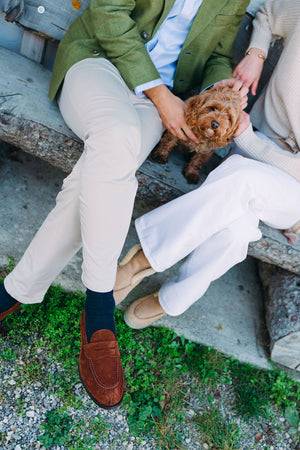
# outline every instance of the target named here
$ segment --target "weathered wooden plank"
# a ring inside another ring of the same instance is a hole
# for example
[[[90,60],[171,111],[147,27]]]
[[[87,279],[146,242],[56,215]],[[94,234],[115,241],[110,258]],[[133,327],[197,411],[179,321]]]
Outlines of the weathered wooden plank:
[[[81,0],[81,7],[77,10],[73,10],[72,0],[28,0],[22,1],[14,0],[14,6],[18,6],[20,10],[16,19],[8,13],[8,19],[15,20],[23,26],[31,30],[34,30],[41,35],[48,38],[59,40],[62,38],[69,26],[82,12],[89,5],[89,0]],[[12,8],[11,0],[0,0],[0,7],[4,12],[10,12]]]
[[[50,71],[28,59],[6,49],[0,48],[0,60],[4,60],[8,63],[5,68],[0,65],[0,139],[10,143],[32,154],[41,158],[69,173],[82,152],[82,144],[65,124],[55,103],[50,102],[47,95],[48,87],[51,76]],[[177,155],[173,152],[168,164],[161,166],[147,159],[138,172],[137,176],[140,184],[138,195],[144,198],[154,206],[172,199],[195,188],[195,186],[188,185],[181,173],[183,165],[182,157]],[[255,257],[300,274],[300,243],[295,246],[290,246],[279,231],[262,225],[263,238],[258,242],[250,245],[249,254]],[[209,163],[210,168],[219,162],[219,158],[215,157]],[[205,179],[205,173],[202,173],[201,182]]]
[[[20,54],[38,63],[41,63],[43,55],[45,43],[45,39],[42,37],[32,33],[26,30],[24,30],[20,51]]]
[[[259,273],[264,288],[265,296],[266,321],[271,341],[271,359],[283,365],[300,371],[300,276],[271,265],[259,263]]]
[[[300,350],[299,352],[300,344],[300,332],[296,332],[288,335],[280,339],[274,343],[271,353],[271,360],[280,364],[286,367],[296,370],[300,372]]]
[[[5,20],[12,22],[18,19],[22,13],[23,13],[25,4],[24,1],[26,0],[0,0],[0,10],[5,12]]]
[[[19,53],[20,49],[24,30],[16,25],[5,21],[4,17],[4,13],[0,11],[0,45],[8,49]]]
[[[248,254],[266,263],[273,264],[296,274],[300,274],[300,244],[298,241],[297,245],[292,245],[288,244],[286,239],[280,231],[269,227],[262,223],[259,226],[262,232],[262,238],[258,241],[250,243],[248,251]]]

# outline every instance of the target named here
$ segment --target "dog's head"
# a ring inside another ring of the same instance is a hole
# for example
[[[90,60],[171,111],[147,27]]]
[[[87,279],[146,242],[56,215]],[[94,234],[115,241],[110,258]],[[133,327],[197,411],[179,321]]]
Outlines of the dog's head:
[[[214,148],[224,147],[230,142],[231,138],[237,130],[241,119],[242,112],[240,95],[229,87],[221,86],[217,86],[205,91],[188,101],[186,115],[186,122],[198,138],[200,143],[204,143]]]

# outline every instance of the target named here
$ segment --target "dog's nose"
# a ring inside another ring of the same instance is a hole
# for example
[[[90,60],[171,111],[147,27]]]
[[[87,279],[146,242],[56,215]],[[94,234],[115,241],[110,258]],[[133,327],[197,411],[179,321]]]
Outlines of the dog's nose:
[[[214,119],[211,123],[211,127],[214,129],[215,129],[219,128],[220,124],[216,121]]]

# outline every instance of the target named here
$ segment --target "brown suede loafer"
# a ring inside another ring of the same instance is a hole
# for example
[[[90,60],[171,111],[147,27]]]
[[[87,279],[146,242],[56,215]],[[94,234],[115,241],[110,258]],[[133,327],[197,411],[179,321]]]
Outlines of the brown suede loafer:
[[[82,382],[87,392],[94,402],[99,406],[106,409],[111,409],[115,408],[121,404],[123,398],[124,388],[124,380],[123,371],[117,341],[113,332],[105,329],[96,331],[91,337],[90,344],[87,340],[85,321],[85,312],[83,311],[81,317],[80,327],[81,331],[81,348],[79,360],[79,374]]]
[[[0,322],[6,317],[10,314],[14,312],[20,308],[20,304],[18,301],[16,304],[7,310],[1,313],[0,314]]]
[[[134,329],[140,329],[144,328],[166,315],[165,311],[164,311],[159,302],[158,296],[158,292],[146,296],[138,299],[131,304],[124,314],[124,320],[128,326]]]

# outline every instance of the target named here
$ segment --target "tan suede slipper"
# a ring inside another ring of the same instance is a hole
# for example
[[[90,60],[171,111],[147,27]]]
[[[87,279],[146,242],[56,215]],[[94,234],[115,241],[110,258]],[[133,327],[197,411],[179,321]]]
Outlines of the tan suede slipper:
[[[159,302],[158,296],[158,292],[148,295],[133,302],[125,312],[124,315],[124,320],[128,326],[134,329],[140,329],[144,328],[153,323],[162,317],[166,315],[165,311],[164,311]]]
[[[144,278],[154,274],[155,270],[151,266],[149,262],[145,256],[140,244],[136,244],[135,246],[131,248],[122,261],[119,263],[117,271],[116,280],[114,288],[114,296],[116,304],[120,303],[131,291],[135,287],[141,282]]]

